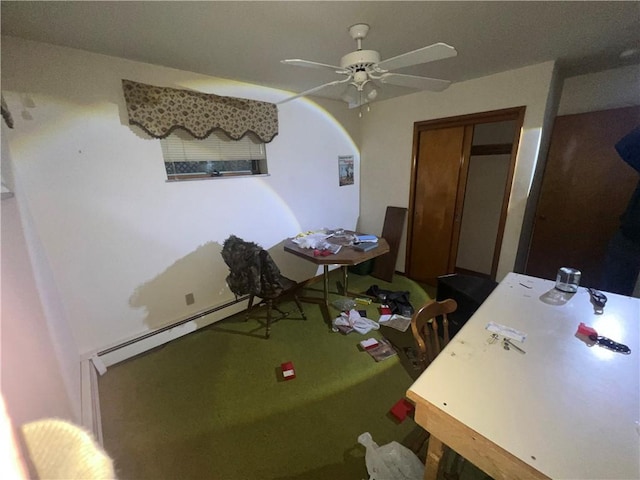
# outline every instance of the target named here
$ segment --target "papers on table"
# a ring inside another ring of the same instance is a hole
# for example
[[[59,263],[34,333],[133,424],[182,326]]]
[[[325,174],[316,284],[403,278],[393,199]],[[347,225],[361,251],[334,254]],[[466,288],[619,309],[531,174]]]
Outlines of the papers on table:
[[[377,236],[368,234],[362,234],[360,235],[356,235],[355,238],[356,243],[371,242],[377,242],[378,240]]]
[[[513,328],[490,321],[485,328],[489,331],[520,342],[524,342],[526,338],[527,334],[519,331]]]
[[[337,254],[341,249],[341,245],[339,245],[327,242],[324,242],[319,248],[327,250],[333,254]]]
[[[338,253],[342,246],[353,246],[356,250],[367,251],[377,247],[378,245],[378,237],[374,235],[363,234],[361,235],[354,235],[351,233],[345,233],[339,234],[334,231],[323,229],[324,230],[311,231],[300,233],[291,240],[301,248],[310,249],[327,250],[334,254]],[[336,241],[330,242],[326,240],[334,236]]]
[[[319,231],[315,232],[308,232],[299,234],[291,240],[295,243],[301,248],[308,248],[310,249],[323,248],[324,245],[327,244],[326,239],[332,235],[330,235],[323,231]]]

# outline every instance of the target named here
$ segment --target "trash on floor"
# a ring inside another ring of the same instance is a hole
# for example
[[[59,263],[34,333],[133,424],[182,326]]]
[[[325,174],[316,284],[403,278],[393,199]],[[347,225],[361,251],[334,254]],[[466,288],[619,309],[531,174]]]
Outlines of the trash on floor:
[[[369,480],[422,480],[424,473],[424,465],[420,460],[411,450],[397,442],[393,441],[380,447],[373,439],[369,432],[365,432],[358,437],[358,442],[365,447],[366,451],[365,456],[365,461],[369,475]]]
[[[364,350],[377,362],[379,362],[393,356],[397,355],[397,351],[386,338],[381,338],[376,346]]]
[[[365,293],[369,296],[377,299],[379,303],[386,305],[391,309],[391,313],[398,314],[409,317],[414,313],[414,309],[409,299],[410,295],[410,291],[393,291],[381,289],[376,285],[372,285]]]
[[[406,332],[411,323],[411,318],[396,314],[388,316],[382,316],[379,320],[379,324],[393,328],[402,332]]]
[[[356,307],[356,301],[351,298],[341,298],[333,301],[332,304],[335,308],[341,312],[348,312],[352,309]]]
[[[390,413],[400,422],[404,421],[407,416],[415,410],[414,405],[410,401],[405,398],[403,398],[396,402],[390,410]]]
[[[403,347],[403,351],[405,355],[411,364],[412,368],[417,371],[422,370],[422,366],[419,360],[419,357],[414,347]]]
[[[360,342],[360,346],[365,350],[371,349],[376,347],[379,345],[378,341],[374,338],[370,338]]]
[[[290,380],[295,378],[296,376],[294,367],[293,363],[289,361],[281,364],[281,368],[282,374],[284,380]]]
[[[377,330],[381,327],[377,322],[361,316],[357,310],[352,309],[348,312],[342,312],[339,317],[335,318],[333,321],[333,331],[340,331],[340,326],[345,327],[349,327],[361,334],[365,334],[373,330]]]
[[[378,320],[379,324],[380,323],[387,321],[391,318],[392,314],[391,309],[388,305],[381,305],[379,308],[380,316]]]

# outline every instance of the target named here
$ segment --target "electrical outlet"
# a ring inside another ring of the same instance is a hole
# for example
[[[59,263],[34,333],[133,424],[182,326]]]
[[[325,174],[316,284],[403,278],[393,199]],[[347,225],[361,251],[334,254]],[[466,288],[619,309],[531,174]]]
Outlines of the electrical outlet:
[[[194,295],[193,293],[189,293],[185,295],[186,304],[189,305],[191,305],[195,303]]]

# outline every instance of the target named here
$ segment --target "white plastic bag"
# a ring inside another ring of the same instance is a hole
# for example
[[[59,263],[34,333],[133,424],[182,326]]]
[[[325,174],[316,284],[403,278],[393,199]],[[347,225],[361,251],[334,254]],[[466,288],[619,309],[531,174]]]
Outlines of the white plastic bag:
[[[416,455],[409,449],[397,442],[393,441],[383,446],[379,446],[374,442],[372,437],[369,432],[365,432],[358,437],[358,442],[366,447],[365,461],[369,475],[369,480],[422,480],[424,475],[424,465]]]
[[[333,324],[334,327],[339,326],[347,326],[354,329],[356,331],[361,334],[365,334],[373,330],[378,330],[381,326],[376,322],[360,315],[358,311],[351,309],[348,314],[343,311],[340,316],[334,319]]]

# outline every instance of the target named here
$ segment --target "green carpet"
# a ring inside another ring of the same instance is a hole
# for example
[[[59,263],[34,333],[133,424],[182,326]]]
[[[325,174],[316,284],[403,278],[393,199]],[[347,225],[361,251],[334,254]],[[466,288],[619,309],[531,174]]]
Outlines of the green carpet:
[[[393,440],[409,445],[420,431],[410,417],[400,424],[389,415],[389,409],[401,398],[418,374],[404,354],[404,347],[413,345],[410,329],[404,333],[385,327],[366,335],[333,333],[323,319],[318,305],[303,303],[308,320],[301,320],[293,303],[285,303],[282,308],[292,314],[272,325],[271,339],[263,340],[265,309],[255,312],[256,316],[245,323],[243,314],[236,315],[132,359],[111,367],[99,381],[99,386],[105,450],[113,457],[119,479],[244,479],[319,480],[368,478],[364,457],[364,448],[357,443],[357,436],[368,430],[380,446]],[[409,290],[414,307],[418,307],[429,298],[422,288],[404,277],[395,274],[393,285],[371,277],[350,274],[351,291],[364,291],[373,284],[392,290]],[[399,348],[400,355],[377,363],[357,346],[360,340],[383,335]],[[287,361],[294,362],[297,377],[289,381],[281,381],[280,364]],[[376,304],[366,307],[369,318],[378,319]],[[335,271],[332,275],[332,291],[340,275]]]

